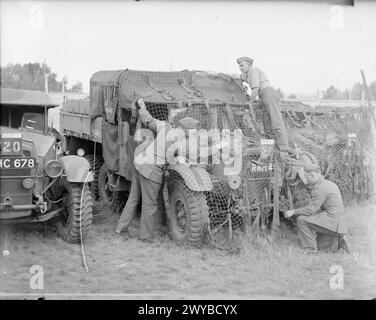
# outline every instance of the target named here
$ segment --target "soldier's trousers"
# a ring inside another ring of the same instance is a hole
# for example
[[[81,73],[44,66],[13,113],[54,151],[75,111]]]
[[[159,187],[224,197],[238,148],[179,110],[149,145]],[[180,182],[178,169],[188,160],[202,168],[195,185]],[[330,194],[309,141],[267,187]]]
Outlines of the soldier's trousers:
[[[140,229],[140,239],[150,239],[155,236],[156,222],[156,216],[159,209],[158,202],[158,197],[161,186],[161,184],[155,182],[145,178],[135,169],[132,181],[131,188],[129,196],[118,223],[117,230],[121,231],[128,228],[137,213],[137,208],[142,198]]]
[[[334,252],[338,251],[340,239],[343,235],[332,231],[315,224],[310,223],[306,221],[305,216],[298,216],[297,223],[298,235],[300,239],[301,243],[303,249],[310,249],[314,250]]]
[[[266,133],[270,139],[276,139],[276,144],[279,148],[280,151],[289,151],[288,136],[285,124],[282,116],[281,109],[279,102],[279,94],[274,88],[270,87],[263,88],[259,94],[260,99],[265,112],[263,114],[263,121]]]

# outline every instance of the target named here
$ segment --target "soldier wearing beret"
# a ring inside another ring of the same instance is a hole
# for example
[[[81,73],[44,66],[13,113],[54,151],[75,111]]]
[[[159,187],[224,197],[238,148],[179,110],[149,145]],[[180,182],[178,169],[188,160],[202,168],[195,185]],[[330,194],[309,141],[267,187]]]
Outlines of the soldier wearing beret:
[[[251,102],[253,102],[258,96],[264,109],[264,116],[263,121],[266,132],[269,138],[274,138],[278,147],[281,152],[285,153],[289,150],[288,137],[284,121],[283,120],[279,103],[279,94],[271,85],[265,73],[257,67],[253,67],[253,59],[246,57],[241,57],[236,60],[242,73],[240,79],[246,86],[248,89]]]
[[[349,253],[349,250],[345,240],[344,235],[348,233],[348,227],[346,219],[344,215],[344,207],[340,191],[336,184],[324,178],[320,173],[319,166],[310,164],[306,166],[303,171],[300,171],[300,177],[305,184],[311,189],[311,198],[310,202],[307,206],[293,210],[289,210],[285,212],[285,217],[289,218],[293,216],[297,216],[297,221],[298,235],[300,239],[302,247],[307,253],[316,253],[320,250],[335,252],[342,248]]]
[[[164,176],[164,167],[171,159],[166,155],[166,151],[171,144],[176,142],[171,140],[167,141],[166,138],[167,134],[170,130],[174,130],[170,123],[153,118],[147,110],[145,104],[141,98],[136,103],[140,121],[149,129],[153,132],[155,139],[147,139],[146,143],[142,143],[136,147],[134,155],[134,174],[132,180],[131,188],[127,202],[120,217],[116,230],[116,234],[121,234],[123,230],[127,229],[136,215],[137,208],[142,198],[140,230],[140,240],[151,242],[155,235],[157,215],[160,208],[160,203],[158,203],[158,199]],[[178,122],[179,127],[186,135],[188,130],[197,128],[199,121],[190,117],[186,117]],[[179,138],[182,136],[177,133],[175,136]]]

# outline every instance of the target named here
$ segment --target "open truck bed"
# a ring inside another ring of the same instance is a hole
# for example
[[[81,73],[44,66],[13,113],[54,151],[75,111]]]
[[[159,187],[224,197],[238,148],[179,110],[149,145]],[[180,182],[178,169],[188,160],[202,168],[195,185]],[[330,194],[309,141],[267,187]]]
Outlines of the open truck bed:
[[[82,100],[69,100],[63,103],[62,108],[60,112],[60,126],[64,135],[71,136],[95,142],[102,143],[102,125],[103,117],[92,113],[92,109],[90,107],[90,102],[87,98]]]

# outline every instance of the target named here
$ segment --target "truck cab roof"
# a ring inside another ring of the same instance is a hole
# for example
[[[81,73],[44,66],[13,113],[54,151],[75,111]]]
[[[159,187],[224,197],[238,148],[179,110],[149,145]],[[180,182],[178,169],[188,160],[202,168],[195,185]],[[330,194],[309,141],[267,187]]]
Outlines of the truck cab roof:
[[[58,106],[58,104],[52,101],[52,100],[47,93],[40,91],[29,90],[6,88],[1,88],[0,103],[2,105],[12,106],[16,107],[25,106],[30,106],[43,108],[45,107],[50,108]]]

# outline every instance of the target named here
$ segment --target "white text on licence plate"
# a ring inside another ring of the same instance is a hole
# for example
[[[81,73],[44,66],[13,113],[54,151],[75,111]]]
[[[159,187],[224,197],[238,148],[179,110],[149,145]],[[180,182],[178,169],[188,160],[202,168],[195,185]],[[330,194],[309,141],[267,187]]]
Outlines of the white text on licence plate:
[[[0,158],[0,169],[16,169],[21,168],[19,169],[26,168],[34,168],[36,163],[35,159],[33,158]]]

